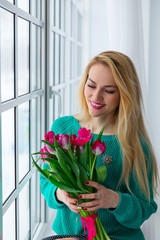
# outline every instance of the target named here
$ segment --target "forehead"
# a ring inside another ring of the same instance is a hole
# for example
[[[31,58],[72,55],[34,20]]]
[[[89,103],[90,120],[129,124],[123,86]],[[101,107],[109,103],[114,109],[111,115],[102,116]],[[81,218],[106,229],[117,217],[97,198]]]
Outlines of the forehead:
[[[100,83],[107,84],[115,84],[115,81],[111,70],[109,66],[99,63],[95,64],[90,68],[89,73],[89,78],[93,80],[96,84]]]

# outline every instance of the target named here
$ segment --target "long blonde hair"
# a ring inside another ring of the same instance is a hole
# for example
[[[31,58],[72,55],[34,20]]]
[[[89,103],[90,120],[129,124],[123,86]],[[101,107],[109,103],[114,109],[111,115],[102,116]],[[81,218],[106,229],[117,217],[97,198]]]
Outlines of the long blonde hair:
[[[150,191],[149,187],[148,176],[150,169],[152,170],[152,186],[155,193],[158,185],[158,170],[156,161],[152,146],[147,133],[144,123],[142,113],[142,96],[141,89],[138,77],[133,63],[129,57],[119,52],[111,51],[107,51],[101,53],[93,58],[89,63],[86,68],[83,76],[80,83],[79,88],[79,98],[81,110],[80,113],[79,120],[89,121],[90,117],[87,104],[85,99],[84,92],[85,85],[87,80],[90,68],[96,63],[100,63],[110,67],[114,78],[119,90],[120,94],[120,102],[116,113],[117,135],[122,149],[123,157],[123,167],[119,185],[124,181],[126,185],[130,192],[131,190],[129,185],[130,175],[133,169],[135,173],[140,187],[142,191],[149,200],[150,198]],[[151,160],[147,159],[143,149],[140,139],[143,139],[145,143],[151,157]]]

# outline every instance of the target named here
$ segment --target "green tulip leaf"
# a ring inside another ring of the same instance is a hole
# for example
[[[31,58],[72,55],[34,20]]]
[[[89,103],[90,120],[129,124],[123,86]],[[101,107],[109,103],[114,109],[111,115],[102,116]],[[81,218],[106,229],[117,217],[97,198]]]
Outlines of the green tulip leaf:
[[[100,183],[104,182],[105,178],[106,180],[107,174],[107,167],[105,166],[101,166],[97,168],[96,167],[96,171],[98,178],[98,182]]]
[[[100,132],[99,132],[97,140],[99,139],[100,141],[104,130],[106,126],[107,125],[104,125]]]
[[[53,149],[54,151],[55,149],[55,145],[54,145],[51,143],[47,141],[43,140],[41,141],[43,142]]]

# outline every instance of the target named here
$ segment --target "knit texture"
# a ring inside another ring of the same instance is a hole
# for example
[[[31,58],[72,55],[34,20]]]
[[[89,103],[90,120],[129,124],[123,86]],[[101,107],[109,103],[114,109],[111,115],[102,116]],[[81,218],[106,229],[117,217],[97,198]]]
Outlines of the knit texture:
[[[109,237],[118,240],[144,240],[143,234],[140,228],[143,222],[151,216],[151,214],[155,213],[157,209],[157,205],[153,199],[152,180],[151,182],[152,177],[150,173],[149,177],[148,175],[150,184],[151,198],[149,203],[142,194],[140,190],[135,177],[131,175],[130,182],[130,187],[132,191],[133,195],[131,195],[124,183],[119,190],[117,189],[117,185],[121,175],[122,171],[122,154],[119,142],[116,135],[102,135],[102,141],[105,142],[106,148],[105,153],[97,158],[97,167],[105,164],[102,161],[103,156],[108,155],[112,157],[112,163],[109,165],[107,165],[107,176],[103,184],[106,187],[115,191],[119,192],[120,196],[120,203],[116,209],[98,209],[98,215]],[[57,214],[52,226],[53,229],[57,234],[62,235],[73,234],[71,235],[79,234],[83,234],[83,229],[81,221],[79,217],[80,215],[73,212],[64,204],[59,203],[56,199],[55,194],[57,187],[52,184],[44,177],[40,175],[41,192],[44,196],[49,207],[57,210]],[[78,131],[81,127],[77,119],[72,116],[67,116],[56,119],[53,123],[51,130],[56,134],[69,134],[72,130],[72,134],[78,135]],[[145,144],[141,143],[146,156],[149,156],[149,151]],[[47,164],[44,163],[43,168],[50,168]],[[98,135],[94,133],[94,140],[96,140]]]

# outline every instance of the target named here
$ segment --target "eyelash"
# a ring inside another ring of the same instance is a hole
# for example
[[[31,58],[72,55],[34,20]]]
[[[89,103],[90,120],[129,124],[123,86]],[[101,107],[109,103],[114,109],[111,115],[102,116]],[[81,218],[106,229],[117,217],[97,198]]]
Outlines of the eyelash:
[[[109,91],[105,90],[106,94],[107,93],[113,94],[115,92],[113,91]],[[92,88],[96,88],[93,86],[88,84],[88,87]]]

